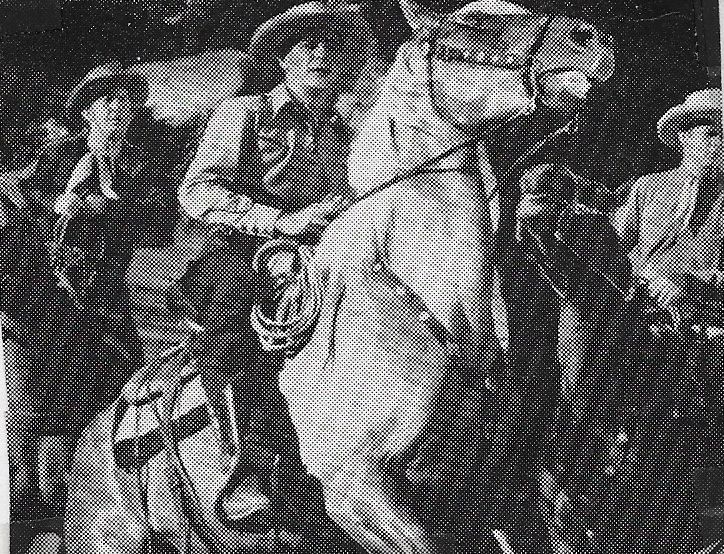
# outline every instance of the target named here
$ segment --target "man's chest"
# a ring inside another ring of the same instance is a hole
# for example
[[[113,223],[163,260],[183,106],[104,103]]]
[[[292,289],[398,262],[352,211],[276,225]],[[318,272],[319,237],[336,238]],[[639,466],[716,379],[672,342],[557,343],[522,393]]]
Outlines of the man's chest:
[[[346,194],[348,189],[347,180],[347,162],[349,147],[349,141],[340,130],[330,124],[323,125],[317,128],[313,128],[302,122],[282,122],[283,124],[262,125],[257,129],[256,140],[262,188],[281,203],[278,207],[285,209],[295,209],[320,200],[328,194]]]
[[[673,190],[668,194],[663,191],[655,196],[641,211],[640,233],[641,237],[640,243],[650,262],[674,272],[702,271],[706,272],[719,262],[724,238],[724,195],[720,192],[708,198],[698,195],[683,203],[680,195]]]
[[[644,252],[648,252],[661,246],[662,241],[676,232],[676,228],[682,226],[683,222],[682,190],[688,184],[673,175],[651,182],[643,189],[639,199],[638,214],[638,247]]]
[[[266,168],[270,168],[281,163],[291,166],[303,171],[315,166],[328,165],[337,161],[345,162],[349,149],[349,144],[341,131],[328,124],[313,128],[303,122],[287,122],[283,124],[261,125],[257,132],[257,145],[261,158],[262,165]]]
[[[78,193],[85,194],[92,192],[102,192],[110,186],[117,196],[121,198],[132,198],[141,192],[143,188],[139,178],[147,164],[145,156],[139,152],[121,153],[112,158],[108,157],[101,161],[97,157],[85,151],[77,151],[62,154],[55,160],[51,178],[51,183],[53,191],[59,194],[72,184]]]

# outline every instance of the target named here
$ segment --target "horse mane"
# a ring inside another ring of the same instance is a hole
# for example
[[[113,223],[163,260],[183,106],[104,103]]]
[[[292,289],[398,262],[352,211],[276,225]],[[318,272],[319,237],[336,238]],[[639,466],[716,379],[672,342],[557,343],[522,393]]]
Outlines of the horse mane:
[[[438,115],[431,102],[428,88],[427,43],[420,39],[413,39],[401,45],[394,61],[383,80],[378,97],[352,144],[349,159],[349,183],[357,193],[362,194],[436,156],[452,146],[469,138]]]

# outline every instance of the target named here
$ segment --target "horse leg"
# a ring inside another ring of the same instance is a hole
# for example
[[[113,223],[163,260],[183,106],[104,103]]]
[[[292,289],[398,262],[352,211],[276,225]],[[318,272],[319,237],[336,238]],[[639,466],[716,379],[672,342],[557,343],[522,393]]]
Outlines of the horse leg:
[[[384,472],[384,464],[367,460],[353,464],[349,464],[324,484],[325,504],[330,517],[356,541],[369,552],[377,554],[433,554],[450,549],[442,547],[436,538],[444,541],[444,537],[433,538],[409,509],[399,503],[388,493],[391,489]]]

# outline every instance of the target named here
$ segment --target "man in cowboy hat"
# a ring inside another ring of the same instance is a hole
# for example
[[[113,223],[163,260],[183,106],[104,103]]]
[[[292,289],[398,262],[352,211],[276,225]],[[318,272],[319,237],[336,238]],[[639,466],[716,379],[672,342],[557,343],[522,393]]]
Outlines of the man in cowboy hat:
[[[722,539],[721,498],[711,493],[724,479],[724,460],[718,448],[709,447],[699,454],[695,453],[701,444],[710,445],[721,444],[724,429],[717,418],[700,419],[702,414],[721,413],[722,407],[720,395],[707,396],[702,390],[721,390],[724,353],[724,338],[718,330],[724,327],[724,314],[722,307],[724,278],[724,149],[722,145],[722,95],[720,89],[707,89],[690,93],[683,103],[670,108],[658,122],[657,131],[662,144],[680,153],[681,161],[674,169],[641,177],[634,184],[626,201],[613,215],[613,221],[624,247],[628,248],[633,271],[647,282],[649,290],[658,302],[686,321],[690,320],[702,330],[703,340],[696,353],[696,367],[687,369],[687,383],[697,383],[686,390],[693,408],[686,414],[690,421],[697,421],[702,442],[694,435],[688,435],[690,446],[678,454],[681,459],[693,459],[704,467],[686,474],[687,465],[678,469],[685,479],[698,483],[693,493],[702,517],[701,526],[691,536],[705,545]],[[674,498],[683,507],[684,501]]]
[[[668,110],[658,122],[658,136],[665,146],[680,152],[681,163],[672,170],[643,176],[635,182],[625,203],[614,214],[613,221],[624,246],[629,252],[635,274],[646,279],[653,294],[665,305],[672,306],[701,293],[706,284],[721,284],[724,267],[722,252],[724,236],[724,190],[722,178],[724,159],[721,136],[722,120],[721,89],[708,89],[691,93],[683,103]]]
[[[89,301],[99,313],[112,314],[115,322],[113,332],[128,355],[139,365],[143,357],[140,342],[131,319],[124,279],[135,246],[153,244],[167,230],[175,212],[175,200],[168,176],[172,161],[171,150],[168,146],[168,129],[153,120],[143,108],[148,96],[148,83],[144,77],[126,69],[118,62],[111,62],[92,69],[72,90],[65,103],[65,119],[77,132],[43,150],[25,185],[52,215],[47,213],[52,219],[63,218],[68,220],[65,242],[80,249],[96,272],[95,283],[87,292]],[[93,259],[101,251],[103,259]]]
[[[201,308],[203,330],[199,362],[202,380],[219,425],[221,441],[230,448],[236,422],[254,420],[247,407],[273,397],[277,404],[260,406],[259,412],[287,411],[276,383],[283,356],[263,351],[249,319],[258,284],[251,262],[258,247],[271,238],[289,237],[301,243],[313,244],[323,229],[353,194],[347,182],[347,158],[352,132],[334,109],[340,94],[357,80],[370,43],[370,32],[356,5],[333,9],[316,0],[292,7],[261,25],[250,40],[249,54],[261,65],[276,65],[284,75],[283,82],[265,94],[232,98],[222,103],[214,112],[179,192],[180,205],[191,217],[222,229],[222,241],[215,233],[208,252],[188,269],[203,276],[206,301]],[[231,416],[223,391],[233,379],[238,405]]]
[[[56,513],[63,507],[62,476],[76,437],[95,414],[112,400],[124,382],[143,362],[143,349],[131,315],[125,274],[135,246],[154,244],[177,212],[174,192],[167,180],[172,158],[163,141],[164,129],[144,116],[143,108],[148,92],[148,85],[144,78],[122,68],[119,63],[110,63],[92,70],[71,92],[65,105],[65,116],[77,132],[45,147],[21,187],[33,198],[38,217],[37,240],[42,243],[54,240],[49,230],[57,220],[67,223],[57,258],[65,279],[75,291],[86,318],[96,324],[108,345],[109,359],[89,359],[83,348],[75,345],[102,340],[73,329],[71,340],[35,337],[39,344],[52,343],[53,356],[43,355],[37,394],[48,399],[36,433],[40,436],[39,456],[41,497]]]

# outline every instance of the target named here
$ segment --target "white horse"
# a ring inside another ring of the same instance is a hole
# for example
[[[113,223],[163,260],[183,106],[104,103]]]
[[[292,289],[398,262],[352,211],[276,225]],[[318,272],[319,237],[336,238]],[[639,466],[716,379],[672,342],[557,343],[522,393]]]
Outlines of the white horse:
[[[473,2],[439,25],[413,12],[418,37],[403,46],[387,76],[379,100],[356,141],[350,161],[350,180],[363,198],[329,226],[313,259],[323,290],[323,308],[311,341],[285,366],[279,385],[287,400],[300,441],[302,458],[309,472],[322,482],[329,515],[370,553],[428,553],[449,551],[416,510],[414,503],[390,483],[400,479],[389,464],[416,446],[436,410],[453,410],[471,375],[494,373],[502,350],[492,313],[494,284],[492,248],[495,217],[491,218],[487,195],[497,187],[486,155],[485,140],[507,122],[530,110],[541,96],[554,107],[569,108],[581,100],[594,82],[607,79],[612,71],[612,52],[596,29],[581,21],[536,15],[507,2]],[[472,417],[455,432],[473,435],[482,422]],[[467,467],[452,468],[449,483],[452,487]],[[455,489],[448,492],[454,503]]]
[[[306,469],[323,487],[325,509],[337,525],[369,553],[430,553],[451,551],[403,490],[394,495],[392,485],[401,476],[387,463],[407,454],[426,433],[432,417],[458,409],[439,395],[454,397],[497,363],[501,350],[490,308],[493,295],[492,224],[487,195],[496,185],[482,142],[540,99],[562,108],[579,104],[590,85],[611,75],[612,54],[595,29],[582,21],[529,13],[507,2],[473,2],[439,26],[435,15],[407,9],[419,36],[403,46],[383,85],[381,95],[355,145],[349,176],[361,199],[328,228],[311,263],[321,285],[322,310],[311,339],[280,375],[280,388],[288,403]],[[181,348],[134,377],[118,400],[85,431],[77,449],[69,491],[66,526],[68,552],[143,552],[152,539],[169,551],[202,553],[257,552],[299,539],[304,552],[326,552],[305,529],[268,534],[244,527],[245,516],[268,502],[255,479],[232,481],[229,467],[235,461],[221,447],[190,349]],[[454,452],[461,456],[445,483],[453,483],[468,467],[464,451]],[[460,434],[480,426],[480,420],[463,418]]]

